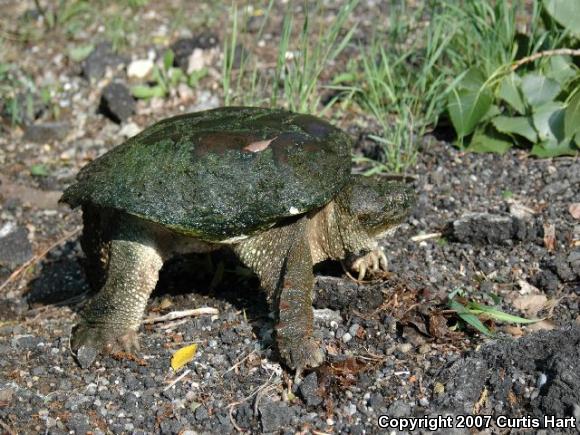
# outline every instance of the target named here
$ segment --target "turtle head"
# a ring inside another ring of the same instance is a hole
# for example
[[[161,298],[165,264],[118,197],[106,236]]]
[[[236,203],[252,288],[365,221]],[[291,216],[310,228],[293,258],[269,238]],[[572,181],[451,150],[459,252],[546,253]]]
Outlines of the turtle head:
[[[351,215],[355,215],[362,226],[371,237],[379,237],[400,224],[409,214],[415,202],[415,194],[413,189],[406,184],[400,182],[388,181],[381,177],[367,177],[360,175],[353,175],[351,184],[344,190],[341,203],[347,207]]]

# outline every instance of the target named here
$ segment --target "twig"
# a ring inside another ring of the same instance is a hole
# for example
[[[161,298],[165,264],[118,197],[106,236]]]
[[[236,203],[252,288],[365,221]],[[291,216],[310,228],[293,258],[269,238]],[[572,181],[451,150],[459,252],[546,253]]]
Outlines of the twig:
[[[166,391],[172,387],[186,376],[191,372],[191,369],[186,369],[183,373],[174,380],[166,387],[165,387],[163,391]]]
[[[203,315],[215,315],[219,314],[219,310],[215,308],[211,307],[202,307],[194,309],[178,311],[174,311],[164,315],[155,317],[149,317],[142,322],[145,324],[150,324],[159,322],[170,321],[187,317],[193,317]]]
[[[50,245],[44,250],[26,262],[18,268],[7,278],[5,282],[0,285],[0,292],[19,276],[22,272],[32,265],[37,263],[42,259],[52,250],[70,239],[80,232],[81,228],[80,227],[66,234],[55,242]]]
[[[422,234],[411,237],[410,241],[416,242],[420,242],[431,239],[438,238],[442,236],[442,232],[434,232],[436,233]]]
[[[255,389],[254,391],[244,398],[238,401],[232,403],[228,405],[229,411],[229,417],[236,430],[241,433],[247,432],[250,430],[242,428],[237,425],[233,416],[233,411],[237,406],[242,404],[254,396],[258,394],[263,390],[267,388],[271,388],[276,387],[280,383],[279,381],[272,383],[271,382],[273,375],[273,373],[268,380],[263,384]],[[257,415],[258,412],[256,404],[254,404],[254,413]]]
[[[236,369],[238,367],[245,361],[249,358],[254,354],[257,352],[254,350],[237,362],[225,372],[224,373],[224,374]]]
[[[560,48],[561,49],[548,50],[536,53],[532,55],[523,58],[514,63],[511,67],[511,71],[514,71],[518,68],[523,65],[534,61],[540,58],[552,56],[559,55],[580,56],[580,49],[576,49]]]

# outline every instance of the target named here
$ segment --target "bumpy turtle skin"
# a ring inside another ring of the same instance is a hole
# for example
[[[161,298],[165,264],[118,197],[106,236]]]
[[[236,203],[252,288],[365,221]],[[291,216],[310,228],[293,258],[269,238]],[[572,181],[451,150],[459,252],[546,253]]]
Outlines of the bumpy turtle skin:
[[[239,244],[234,249],[240,260],[257,273],[263,287],[268,293],[271,299],[277,322],[275,329],[278,348],[281,356],[288,366],[299,371],[305,368],[318,366],[323,360],[323,354],[317,341],[312,337],[313,327],[312,293],[314,281],[313,274],[313,265],[308,238],[308,228],[310,221],[306,216],[291,224],[274,228]]]
[[[91,299],[81,312],[81,322],[74,328],[71,340],[71,347],[76,351],[82,346],[94,347],[99,350],[106,349],[110,351],[138,351],[137,334],[148,299],[158,280],[158,274],[163,264],[163,259],[160,253],[152,243],[152,235],[147,223],[127,215],[121,215],[115,232],[110,241],[105,242],[97,233],[105,230],[101,227],[95,234],[86,234],[86,238],[101,244],[93,252],[104,251],[108,261],[105,283],[99,293]],[[90,222],[88,231],[96,231],[98,224]]]

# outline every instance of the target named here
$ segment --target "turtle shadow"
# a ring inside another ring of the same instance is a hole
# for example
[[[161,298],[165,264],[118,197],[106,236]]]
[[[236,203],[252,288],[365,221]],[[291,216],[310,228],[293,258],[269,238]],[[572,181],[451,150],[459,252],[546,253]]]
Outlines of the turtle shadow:
[[[158,283],[149,301],[148,309],[155,308],[164,297],[171,297],[174,302],[171,309],[175,310],[199,307],[201,305],[217,306],[226,303],[231,304],[235,310],[244,312],[255,333],[260,336],[259,332],[270,319],[270,307],[265,292],[261,290],[257,277],[240,263],[233,253],[225,249],[206,254],[191,254],[180,256],[166,262],[160,272]],[[97,293],[89,284],[85,271],[84,256],[77,241],[70,241],[47,255],[37,266],[39,270],[28,284],[24,302],[31,309],[47,306],[68,306],[73,312],[78,313],[89,299]]]

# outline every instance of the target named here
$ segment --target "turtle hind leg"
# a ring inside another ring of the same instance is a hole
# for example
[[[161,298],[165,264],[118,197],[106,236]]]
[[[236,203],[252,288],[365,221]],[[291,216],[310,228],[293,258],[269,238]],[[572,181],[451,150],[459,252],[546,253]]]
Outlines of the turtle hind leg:
[[[149,297],[157,283],[159,271],[163,264],[162,256],[155,246],[154,239],[146,224],[124,214],[118,222],[119,228],[111,239],[108,254],[108,264],[104,284],[98,293],[87,304],[80,313],[81,320],[73,330],[71,337],[71,349],[77,353],[77,357],[81,360],[81,354],[92,355],[91,361],[84,361],[83,366],[90,365],[99,351],[123,351],[132,352],[138,350],[137,332]]]

